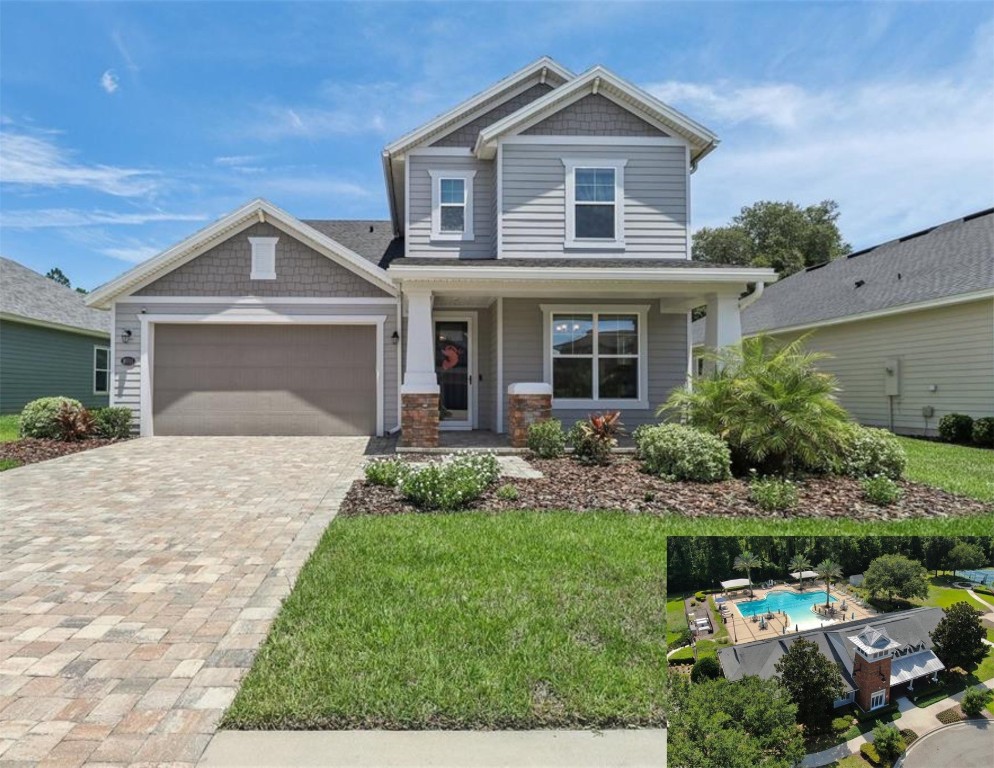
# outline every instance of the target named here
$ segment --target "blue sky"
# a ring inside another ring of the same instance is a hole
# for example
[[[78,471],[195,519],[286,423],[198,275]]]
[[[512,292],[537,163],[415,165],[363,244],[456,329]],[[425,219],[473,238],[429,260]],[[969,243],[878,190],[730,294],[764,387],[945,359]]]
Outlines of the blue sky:
[[[42,272],[58,264],[77,285],[92,288],[258,195],[304,218],[385,218],[388,214],[378,153],[386,143],[544,53],[577,72],[599,63],[640,85],[717,132],[723,142],[692,178],[694,227],[724,223],[743,206],[764,198],[809,204],[829,197],[841,203],[843,234],[857,248],[994,205],[994,12],[990,3],[904,4],[733,3],[460,4],[4,3],[0,47],[0,252]]]

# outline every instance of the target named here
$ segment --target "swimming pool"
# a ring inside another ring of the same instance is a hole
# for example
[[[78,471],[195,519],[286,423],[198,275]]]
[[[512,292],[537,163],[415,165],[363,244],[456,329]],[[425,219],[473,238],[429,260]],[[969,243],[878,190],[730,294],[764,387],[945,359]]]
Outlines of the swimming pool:
[[[994,568],[983,568],[985,569],[965,570],[955,571],[956,576],[964,578],[975,583],[987,585],[994,584]]]
[[[750,617],[760,615],[764,615],[768,612],[777,613],[781,611],[787,614],[788,618],[787,622],[793,624],[805,623],[812,618],[811,606],[825,603],[825,593],[818,591],[798,593],[779,591],[769,592],[764,599],[735,603],[742,617]],[[836,602],[835,597],[830,597],[830,602]]]

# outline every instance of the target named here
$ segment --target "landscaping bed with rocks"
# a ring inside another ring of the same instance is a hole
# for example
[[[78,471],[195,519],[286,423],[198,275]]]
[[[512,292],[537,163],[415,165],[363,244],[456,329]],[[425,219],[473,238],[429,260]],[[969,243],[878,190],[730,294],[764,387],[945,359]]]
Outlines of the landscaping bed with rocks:
[[[503,477],[485,489],[468,507],[498,512],[517,509],[585,511],[615,509],[641,514],[660,515],[674,514],[688,517],[849,518],[872,520],[965,516],[986,512],[990,505],[917,483],[898,480],[902,493],[896,504],[879,506],[867,502],[859,479],[842,476],[816,476],[796,482],[798,502],[793,508],[767,512],[751,501],[747,480],[732,479],[714,483],[670,482],[645,472],[635,457],[619,456],[611,464],[604,466],[583,464],[566,457],[557,459],[528,459],[528,464],[544,476],[532,479]],[[399,514],[422,511],[391,487],[358,480],[353,484],[340,510],[342,516]],[[510,498],[505,488],[513,485],[516,498]],[[424,457],[408,456],[405,461],[425,461]]]

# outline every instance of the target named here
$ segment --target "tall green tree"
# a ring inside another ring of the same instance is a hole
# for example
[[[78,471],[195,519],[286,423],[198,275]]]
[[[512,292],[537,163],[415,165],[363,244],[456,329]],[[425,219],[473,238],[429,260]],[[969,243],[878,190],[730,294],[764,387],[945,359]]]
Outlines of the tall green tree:
[[[985,658],[988,648],[984,643],[985,631],[979,616],[969,603],[957,602],[944,609],[944,616],[930,636],[933,642],[933,651],[948,668],[957,667],[969,669],[978,664]]]
[[[799,553],[793,556],[789,563],[790,572],[795,572],[799,573],[799,589],[803,591],[803,573],[811,569],[811,564],[807,556]]]
[[[794,768],[805,754],[802,732],[795,722],[797,708],[777,679],[763,680],[757,677],[747,677],[734,683],[722,678],[688,686],[678,686],[681,692],[674,696],[668,732],[667,764],[672,768]]]
[[[733,564],[733,568],[738,571],[746,573],[749,584],[749,590],[750,596],[753,595],[752,570],[758,568],[762,565],[762,560],[756,555],[749,551],[745,551],[736,557]]]
[[[837,664],[826,657],[821,653],[816,643],[799,638],[787,650],[774,667],[782,685],[787,691],[797,708],[797,721],[811,731],[817,732],[825,730],[831,723],[834,701],[842,697],[845,692],[843,680]]]
[[[923,599],[928,597],[929,585],[926,570],[921,564],[900,554],[886,554],[876,558],[871,562],[864,575],[864,586],[872,596],[883,593],[892,601],[895,595],[904,599],[918,598]]]
[[[949,570],[956,571],[983,568],[986,564],[986,557],[980,546],[964,541],[960,541],[953,546],[946,557],[946,563]]]
[[[923,565],[929,570],[934,571],[935,575],[938,576],[939,570],[947,567],[947,556],[957,542],[956,538],[945,536],[930,536],[925,538],[923,549]]]
[[[836,201],[826,200],[803,208],[792,202],[760,201],[742,208],[729,225],[715,228],[703,228],[694,233],[692,258],[706,263],[772,267],[783,277],[807,267],[826,262],[850,252],[850,245],[844,241],[838,227],[839,209]]]
[[[69,279],[59,267],[54,267],[46,273],[46,277],[67,288],[71,288],[71,284]]]
[[[815,569],[820,579],[824,580],[825,584],[826,600],[825,607],[828,608],[830,604],[830,593],[831,585],[842,578],[842,570],[838,563],[830,559],[825,559],[818,564]]]

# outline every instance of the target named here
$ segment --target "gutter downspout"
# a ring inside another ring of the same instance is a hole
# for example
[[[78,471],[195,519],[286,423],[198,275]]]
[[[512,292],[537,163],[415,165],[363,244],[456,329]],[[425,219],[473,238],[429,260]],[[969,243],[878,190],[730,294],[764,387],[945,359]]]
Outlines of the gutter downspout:
[[[761,281],[756,283],[752,292],[739,300],[739,307],[740,311],[746,309],[758,300],[763,294],[765,286],[764,282]]]

